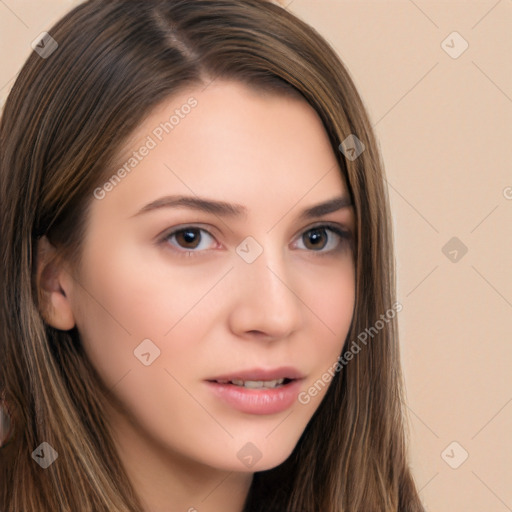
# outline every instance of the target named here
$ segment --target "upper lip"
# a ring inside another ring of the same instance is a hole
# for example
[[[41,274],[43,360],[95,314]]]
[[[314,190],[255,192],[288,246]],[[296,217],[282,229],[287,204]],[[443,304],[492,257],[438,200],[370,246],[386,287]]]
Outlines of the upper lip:
[[[251,381],[269,381],[281,379],[286,379],[295,380],[304,378],[304,375],[296,368],[289,366],[282,366],[284,367],[270,368],[271,369],[258,368],[236,371],[228,374],[228,373],[207,379],[209,381],[230,381],[234,380]]]

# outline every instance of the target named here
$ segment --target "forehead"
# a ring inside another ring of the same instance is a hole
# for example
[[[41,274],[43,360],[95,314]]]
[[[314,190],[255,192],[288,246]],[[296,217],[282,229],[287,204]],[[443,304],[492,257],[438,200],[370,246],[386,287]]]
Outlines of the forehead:
[[[163,102],[150,113],[134,132],[122,149],[111,169],[113,173],[124,165],[127,170],[122,189],[126,192],[133,191],[148,201],[157,193],[186,192],[249,204],[257,197],[289,203],[298,201],[306,195],[323,200],[346,191],[336,157],[321,120],[313,108],[303,99],[265,91],[258,91],[237,82],[215,81],[206,87],[198,87],[183,91]]]

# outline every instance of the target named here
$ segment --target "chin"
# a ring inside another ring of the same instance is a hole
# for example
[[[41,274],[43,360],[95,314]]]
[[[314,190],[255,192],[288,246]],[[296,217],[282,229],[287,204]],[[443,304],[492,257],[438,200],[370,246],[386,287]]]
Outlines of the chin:
[[[235,459],[231,458],[227,461],[223,452],[224,460],[218,465],[229,471],[233,471],[241,473],[251,473],[273,469],[285,462],[291,455],[298,440],[290,444],[290,437],[284,439],[276,437],[273,441],[269,442],[269,439],[265,439],[266,432],[260,439],[253,442],[249,441],[241,443],[237,443],[237,447],[235,451]]]

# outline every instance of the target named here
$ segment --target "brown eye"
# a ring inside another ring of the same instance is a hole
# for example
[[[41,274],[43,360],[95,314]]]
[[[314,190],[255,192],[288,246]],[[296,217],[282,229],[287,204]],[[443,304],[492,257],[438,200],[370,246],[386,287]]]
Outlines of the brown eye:
[[[189,249],[195,249],[198,245],[201,240],[200,230],[196,228],[188,228],[175,233],[176,239],[180,246]]]
[[[299,248],[318,253],[325,254],[341,250],[345,247],[346,243],[348,243],[351,236],[349,232],[336,225],[321,225],[312,228],[304,232],[298,240],[303,242],[304,247],[299,247]]]
[[[314,228],[304,234],[306,242],[305,244],[308,249],[316,250],[324,248],[328,241],[328,237],[326,233],[326,228]]]
[[[201,252],[212,247],[213,240],[215,240],[212,235],[202,228],[190,226],[183,228],[177,229],[166,235],[163,239],[165,243],[170,245],[172,249],[179,253],[190,255]]]

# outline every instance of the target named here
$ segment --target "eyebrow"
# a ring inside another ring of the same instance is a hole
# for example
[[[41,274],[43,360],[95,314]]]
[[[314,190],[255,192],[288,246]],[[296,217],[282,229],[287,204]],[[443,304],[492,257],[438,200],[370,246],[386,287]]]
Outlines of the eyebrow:
[[[170,195],[155,200],[141,208],[134,216],[163,208],[177,208],[182,207],[213,214],[218,216],[229,217],[246,217],[248,212],[247,208],[243,205],[230,203],[198,197],[178,195]],[[302,220],[325,215],[342,209],[351,206],[352,202],[348,196],[339,196],[309,207],[302,211],[299,217]]]

